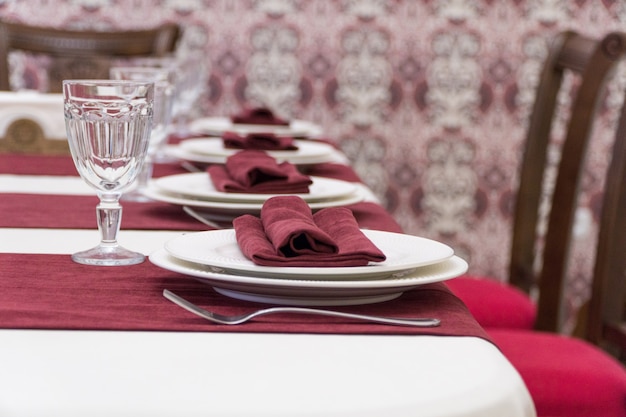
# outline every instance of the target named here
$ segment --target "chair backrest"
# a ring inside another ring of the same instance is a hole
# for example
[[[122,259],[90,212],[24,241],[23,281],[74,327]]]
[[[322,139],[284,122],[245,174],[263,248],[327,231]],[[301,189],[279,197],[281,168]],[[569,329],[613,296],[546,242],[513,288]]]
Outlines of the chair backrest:
[[[581,326],[581,336],[611,353],[626,363],[626,99],[623,106],[612,150],[611,162],[607,171],[597,248],[591,295],[586,311],[586,316]],[[621,47],[626,48],[626,43]]]
[[[559,332],[563,318],[563,298],[567,270],[568,252],[571,244],[574,219],[577,207],[579,186],[599,100],[602,95],[604,84],[613,70],[626,53],[626,33],[611,33],[599,40],[584,37],[574,32],[569,31],[560,34],[555,40],[540,76],[534,107],[531,115],[522,164],[519,187],[515,209],[509,281],[514,285],[528,292],[538,289],[538,314],[536,329]],[[555,180],[549,200],[551,209],[547,217],[545,236],[539,237],[540,209],[546,191],[544,184],[552,133],[553,120],[557,109],[557,98],[567,70],[579,75],[579,82],[576,95],[571,106]],[[626,252],[622,236],[616,236],[608,228],[624,222],[624,216],[609,226],[603,225],[602,240],[607,236],[616,239],[622,239],[622,251]],[[604,253],[598,260],[596,271],[605,269],[611,260]],[[609,199],[624,200],[616,186],[612,187]],[[617,247],[605,248],[600,241],[599,251],[616,251]],[[623,265],[618,279],[624,280]],[[616,165],[624,163],[617,158]],[[620,167],[613,167],[611,171],[617,171]],[[610,201],[609,206],[618,204]],[[609,272],[599,272],[608,276]],[[618,137],[617,143],[624,140]],[[624,207],[619,209],[623,215]]]
[[[112,58],[123,58],[143,56],[162,56],[174,51],[181,33],[178,24],[168,23],[151,29],[114,31],[72,30],[30,26],[18,23],[0,22],[0,90],[11,90],[8,55],[12,51],[21,51],[49,56],[53,62],[48,70],[48,92],[61,92],[62,79],[75,78],[110,78],[108,73]]]

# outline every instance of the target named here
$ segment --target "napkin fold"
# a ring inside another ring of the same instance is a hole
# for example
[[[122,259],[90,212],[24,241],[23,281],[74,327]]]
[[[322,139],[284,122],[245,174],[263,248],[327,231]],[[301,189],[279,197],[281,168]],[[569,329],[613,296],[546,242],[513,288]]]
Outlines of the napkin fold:
[[[290,122],[277,116],[269,109],[264,107],[252,107],[250,108],[245,108],[239,113],[231,116],[231,121],[236,124],[248,124],[288,126]]]
[[[237,242],[244,255],[256,264],[266,266],[314,267],[345,267],[364,266],[372,262],[383,262],[386,258],[384,253],[374,245],[360,229],[351,211],[344,207],[332,207],[323,209],[313,214],[307,203],[299,196],[277,196],[269,199],[264,203],[259,217],[244,214],[233,221]]]
[[[237,193],[278,194],[305,194],[309,192],[309,185],[313,184],[310,177],[299,172],[295,165],[288,162],[278,163],[274,158],[262,151],[256,150],[244,150],[227,158],[225,165],[212,165],[206,169],[215,187],[218,191]]]
[[[294,143],[294,138],[287,136],[278,136],[272,133],[252,133],[245,135],[240,135],[234,132],[224,132],[222,136],[223,144],[225,148],[234,149],[246,149],[269,150],[297,150],[298,148]]]

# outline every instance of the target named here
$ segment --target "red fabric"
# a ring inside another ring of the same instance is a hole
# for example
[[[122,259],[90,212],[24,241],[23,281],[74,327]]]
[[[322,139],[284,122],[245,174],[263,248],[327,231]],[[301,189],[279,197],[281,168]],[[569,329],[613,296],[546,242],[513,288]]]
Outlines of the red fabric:
[[[471,312],[480,324],[485,327],[524,329],[529,330],[533,328],[536,318],[536,305],[527,294],[512,286],[484,277],[475,277],[466,275],[449,281],[448,285],[453,292],[465,302]]]
[[[340,207],[323,209],[313,214],[305,201],[295,196],[269,198],[262,208],[260,218],[250,215],[246,215],[236,218],[233,223],[239,246],[244,254],[256,264],[267,266],[334,267],[364,266],[371,262],[381,262],[385,260],[385,256],[361,231],[350,209]]]
[[[262,151],[254,150],[244,150],[227,158],[225,166],[217,165],[210,166],[207,170],[216,189],[223,192],[244,193],[275,194],[304,194],[309,192],[309,185],[313,183],[309,176],[299,172],[295,165],[287,162],[278,163],[274,158]]]
[[[294,143],[294,137],[280,136],[270,133],[252,133],[245,135],[240,135],[234,132],[225,132],[222,136],[223,144],[225,148],[236,149],[278,150],[297,150],[298,148]]]
[[[360,227],[364,229],[381,230],[399,233],[403,233],[402,227],[397,222],[383,207],[376,203],[370,202],[360,202],[347,206],[352,212]]]
[[[518,371],[526,384],[536,406],[538,417],[626,417],[626,368],[599,349],[581,340],[554,334],[526,331],[502,329],[487,329],[489,334]]]
[[[50,175],[77,176],[79,175],[77,171],[70,155],[63,156],[55,155],[9,154],[0,155],[0,174],[33,175]],[[154,164],[153,175],[155,177],[178,174],[188,172],[177,164]]]
[[[0,227],[12,227],[35,228],[45,227],[52,228],[68,228],[91,229],[96,227],[95,209],[97,202],[97,197],[58,195],[9,194],[0,194]],[[122,230],[128,229],[199,230],[205,230],[210,229],[184,213],[180,207],[159,202],[149,203],[123,202]],[[380,205],[370,202],[362,202],[347,206],[353,213],[361,228],[390,231],[402,233],[402,229],[392,216]],[[70,213],[68,207],[72,208]]]
[[[0,198],[0,227],[42,228],[65,228],[96,229],[96,207],[99,199],[95,196],[51,195],[1,193]],[[190,217],[178,206],[157,202],[122,202],[122,219],[121,224],[122,234],[124,229],[151,230],[207,230],[207,226]]]
[[[278,117],[269,109],[262,107],[253,107],[251,108],[245,108],[237,114],[231,116],[231,121],[236,124],[245,124],[268,125],[289,125],[288,121]]]
[[[416,290],[408,291],[395,300],[368,305],[337,307],[332,309],[350,312],[402,317],[436,317],[441,319],[441,326],[432,328],[405,327],[373,324],[348,319],[301,315],[276,315],[266,316],[241,326],[224,326],[213,324],[186,311],[162,297],[163,289],[167,289],[208,309],[227,314],[238,314],[257,309],[263,305],[229,298],[218,294],[209,286],[189,277],[159,268],[147,262],[138,265],[122,267],[101,267],[76,264],[66,255],[0,254],[0,328],[39,329],[136,330],[184,331],[251,332],[350,334],[425,335],[475,336],[489,340],[488,335],[475,321],[461,301],[451,293],[443,283],[425,285]]]
[[[305,173],[311,176],[329,177],[351,182],[362,182],[361,178],[356,173],[351,167],[343,164],[335,163],[321,163],[306,167]]]

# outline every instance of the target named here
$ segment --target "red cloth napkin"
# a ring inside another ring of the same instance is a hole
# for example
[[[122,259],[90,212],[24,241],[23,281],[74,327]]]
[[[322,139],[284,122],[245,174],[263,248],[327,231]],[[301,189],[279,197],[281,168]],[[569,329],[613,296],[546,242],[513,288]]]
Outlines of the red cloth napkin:
[[[269,125],[282,125],[284,126],[289,125],[289,121],[288,121],[276,116],[270,109],[261,107],[244,108],[240,113],[231,116],[231,121],[236,124],[246,124]]]
[[[237,241],[243,253],[256,264],[267,266],[332,267],[364,266],[371,262],[382,262],[387,258],[362,232],[351,211],[344,207],[335,207],[323,209],[313,214],[305,201],[296,196],[281,196],[268,199],[262,207],[260,218],[250,215],[243,215],[233,221]]]
[[[313,183],[309,176],[300,173],[293,164],[286,162],[278,163],[274,158],[262,151],[254,150],[245,150],[227,158],[225,166],[217,165],[210,166],[207,170],[216,189],[224,192],[270,194],[304,194],[309,192],[309,185]]]
[[[234,132],[225,132],[222,136],[223,143],[225,148],[234,149],[246,149],[269,150],[297,150],[298,148],[294,143],[293,137],[285,136],[280,136],[270,133],[252,133],[245,135],[240,135]]]

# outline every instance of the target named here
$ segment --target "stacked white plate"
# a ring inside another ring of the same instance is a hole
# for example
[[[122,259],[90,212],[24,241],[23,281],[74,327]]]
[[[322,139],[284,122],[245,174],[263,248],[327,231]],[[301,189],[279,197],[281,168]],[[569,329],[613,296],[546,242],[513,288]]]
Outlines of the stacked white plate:
[[[222,137],[204,137],[184,140],[177,145],[168,146],[167,151],[168,155],[178,159],[203,164],[224,164],[227,158],[242,150],[238,149],[224,148]],[[309,140],[300,140],[296,139],[294,142],[298,149],[292,150],[265,151],[279,162],[287,161],[295,165],[303,166],[336,161],[336,151],[331,145],[322,142]]]
[[[287,125],[270,125],[233,123],[228,117],[208,117],[194,120],[190,125],[190,131],[202,134],[221,136],[224,132],[229,131],[235,132],[240,134],[259,133],[271,133],[281,135],[304,138],[314,137],[319,135],[322,131],[321,127],[313,123],[302,120],[293,120]]]
[[[386,261],[359,267],[269,267],[257,265],[245,257],[238,247],[234,229],[227,229],[186,234],[169,241],[164,248],[150,255],[151,262],[162,268],[190,276],[210,285],[220,293],[233,298],[266,303],[288,305],[351,305],[373,303],[394,299],[406,291],[428,283],[443,281],[461,275],[467,271],[468,264],[456,255],[450,247],[437,241],[405,234],[371,230],[362,230],[367,236],[387,257]]]
[[[258,214],[267,199],[280,194],[262,194],[222,192],[215,188],[209,174],[205,172],[173,175],[154,179],[143,192],[146,196],[155,200],[183,206],[207,209],[214,213],[234,216],[244,214]],[[361,188],[354,183],[335,179],[311,176],[313,182],[309,188],[310,192],[306,194],[296,194],[306,201],[313,210],[329,207],[343,206],[359,202],[365,199],[365,195]]]

